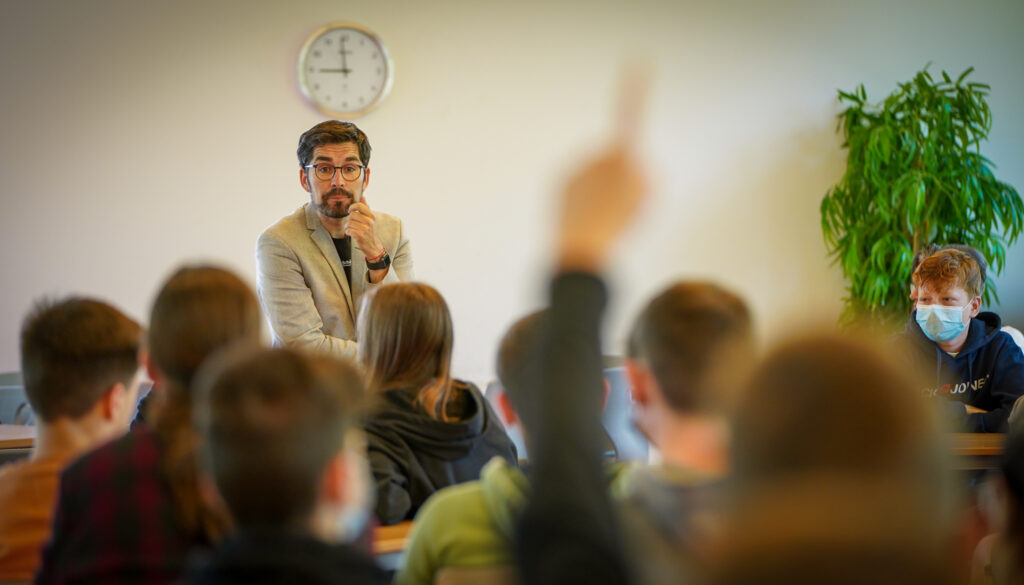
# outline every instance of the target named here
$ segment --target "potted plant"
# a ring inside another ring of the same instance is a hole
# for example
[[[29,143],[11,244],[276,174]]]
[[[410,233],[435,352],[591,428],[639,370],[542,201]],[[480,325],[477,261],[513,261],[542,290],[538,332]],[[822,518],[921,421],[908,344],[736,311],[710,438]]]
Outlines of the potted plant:
[[[840,321],[846,325],[859,323],[893,330],[905,321],[910,310],[908,294],[913,256],[930,243],[963,243],[977,248],[997,274],[1005,267],[1006,248],[1020,235],[1024,221],[1024,203],[1013,187],[996,179],[991,162],[981,154],[980,147],[991,129],[992,117],[986,99],[990,85],[966,80],[974,68],[969,68],[954,80],[944,70],[937,81],[925,68],[879,103],[871,103],[862,84],[854,92],[838,91],[839,99],[846,107],[838,117],[848,154],[845,175],[826,194],[820,206],[823,236],[828,251],[850,283]],[[999,301],[991,281],[985,289],[984,302]]]

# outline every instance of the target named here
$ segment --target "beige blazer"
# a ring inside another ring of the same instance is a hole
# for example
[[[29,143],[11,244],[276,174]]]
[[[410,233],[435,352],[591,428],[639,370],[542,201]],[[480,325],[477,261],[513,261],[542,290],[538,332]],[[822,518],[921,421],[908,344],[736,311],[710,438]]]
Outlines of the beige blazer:
[[[413,263],[410,244],[403,232],[401,219],[374,210],[377,234],[392,258],[390,270],[379,284],[368,283],[365,256],[353,240],[352,253],[352,284],[350,288],[331,236],[323,226],[314,207],[307,203],[269,227],[258,237],[256,245],[257,284],[260,301],[270,324],[275,345],[300,346],[333,353],[344,357],[355,358],[357,349],[355,324],[361,297],[369,290],[387,283],[413,280]]]

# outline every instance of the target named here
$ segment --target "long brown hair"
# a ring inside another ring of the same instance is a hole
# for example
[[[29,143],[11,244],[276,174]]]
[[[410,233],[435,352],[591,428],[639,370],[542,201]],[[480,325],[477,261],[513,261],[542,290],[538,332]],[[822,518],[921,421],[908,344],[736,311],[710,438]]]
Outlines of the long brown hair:
[[[377,391],[401,388],[413,388],[417,390],[416,402],[428,415],[437,420],[448,421],[447,407],[452,395],[452,384],[450,366],[453,341],[453,325],[447,304],[438,291],[429,285],[418,283],[396,283],[380,287],[365,299],[359,318],[359,332],[360,358],[368,373],[370,388]]]
[[[191,266],[181,268],[168,279],[155,300],[151,314],[148,341],[150,356],[161,377],[162,390],[152,416],[154,432],[163,444],[161,467],[170,482],[172,495],[182,524],[188,534],[211,542],[220,538],[230,525],[225,513],[207,505],[200,496],[197,475],[198,438],[191,424],[192,379],[206,357],[218,349],[234,342],[243,341],[258,344],[261,318],[258,302],[252,290],[232,272],[210,266]]]

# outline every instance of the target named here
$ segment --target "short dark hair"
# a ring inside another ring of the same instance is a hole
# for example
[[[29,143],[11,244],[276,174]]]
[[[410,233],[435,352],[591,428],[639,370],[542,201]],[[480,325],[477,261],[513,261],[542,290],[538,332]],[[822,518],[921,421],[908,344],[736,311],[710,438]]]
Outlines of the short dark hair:
[[[635,321],[629,338],[627,352],[629,357],[646,361],[659,385],[669,407],[678,412],[689,412],[701,410],[707,406],[709,377],[728,350],[731,357],[746,357],[752,350],[752,329],[749,311],[743,300],[736,295],[714,284],[701,282],[679,282],[672,285],[651,300]]]
[[[536,384],[536,352],[542,339],[543,328],[548,317],[547,309],[523,317],[514,323],[507,331],[500,342],[496,362],[497,376],[507,396],[517,411],[522,407],[523,399],[532,384]]]
[[[362,164],[368,166],[371,153],[371,147],[365,134],[354,123],[329,120],[320,123],[309,129],[300,136],[297,152],[300,168],[310,164],[315,148],[322,145],[352,142],[356,144]]]
[[[299,350],[282,348],[270,349],[247,346],[230,348],[205,364],[197,378],[194,421],[202,436],[201,461],[214,480],[222,498],[236,523],[241,527],[300,528],[306,525],[316,506],[319,481],[329,461],[343,448],[346,433],[360,424],[365,413],[366,391],[361,375],[353,365],[326,355],[307,354]]]
[[[71,297],[60,301],[40,300],[24,320],[21,332],[21,366],[26,394],[30,404],[42,421],[49,422],[64,416],[74,419],[82,417],[94,406],[108,388],[117,383],[128,385],[138,367],[138,351],[142,335],[140,325],[109,304],[87,298]]]

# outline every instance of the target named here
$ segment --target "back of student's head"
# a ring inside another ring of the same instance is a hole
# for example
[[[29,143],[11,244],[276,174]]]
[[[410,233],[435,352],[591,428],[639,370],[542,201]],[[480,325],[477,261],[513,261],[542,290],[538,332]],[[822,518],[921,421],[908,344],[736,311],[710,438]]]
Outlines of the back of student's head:
[[[944,448],[933,413],[917,391],[917,380],[867,342],[830,335],[811,335],[786,343],[771,352],[753,371],[734,414],[732,452],[733,486],[723,541],[724,550],[712,582],[717,585],[756,581],[766,583],[949,583],[954,567],[949,556],[954,502],[947,473]]]
[[[233,273],[213,266],[187,266],[179,269],[167,280],[159,292],[152,309],[148,334],[148,343],[151,359],[167,385],[187,392],[193,376],[207,356],[212,352],[239,339],[258,340],[261,322],[261,315],[258,302],[250,287]]]
[[[234,343],[258,344],[262,317],[256,297],[248,285],[231,272],[213,266],[187,266],[176,271],[163,285],[153,305],[148,336],[150,356],[158,374],[158,401],[152,415],[153,429],[165,445],[161,465],[169,480],[179,517],[178,521],[186,531],[207,539],[216,539],[227,529],[226,519],[215,509],[209,507],[201,500],[195,471],[196,441],[191,424],[192,380],[205,359],[217,350]]]
[[[73,297],[61,301],[39,301],[24,320],[21,332],[21,366],[26,395],[37,416],[45,423],[61,418],[78,419],[91,410],[109,388],[118,383],[128,386],[138,366],[138,354],[141,338],[140,325],[103,301]]]
[[[972,254],[958,249],[945,248],[923,260],[914,275],[914,284],[918,287],[929,286],[937,292],[941,292],[954,288],[961,288],[965,290],[970,298],[980,296],[984,289],[985,281],[981,266]]]
[[[669,407],[678,412],[690,412],[707,408],[709,384],[724,360],[733,359],[744,361],[750,357],[752,345],[751,319],[747,306],[738,296],[714,284],[699,282],[679,282],[669,287],[651,300],[635,321],[628,342],[628,357],[646,362],[653,374]]]
[[[523,406],[525,397],[529,391],[531,386],[536,384],[536,353],[542,338],[542,329],[547,318],[547,311],[543,310],[528,315],[515,322],[506,332],[501,340],[497,354],[496,363],[497,376],[511,404],[518,410]]]
[[[307,529],[317,504],[320,481],[329,462],[344,447],[349,431],[357,428],[362,418],[365,400],[365,384],[354,366],[324,355],[310,355],[291,349],[234,348],[206,364],[197,379],[195,422],[203,438],[202,461],[236,523],[243,528],[261,527]]]
[[[429,285],[418,283],[396,283],[379,287],[365,299],[359,317],[359,357],[368,371],[370,388],[376,391],[402,388],[419,390],[418,402],[430,416],[443,421],[451,394],[450,362],[454,336],[451,316],[447,304],[439,292]]]
[[[819,334],[796,339],[778,346],[753,370],[734,415],[733,464],[737,482],[765,482],[811,472],[890,473],[926,478],[935,470],[935,421],[918,391],[919,385],[913,375],[890,360],[867,342],[837,335]]]

